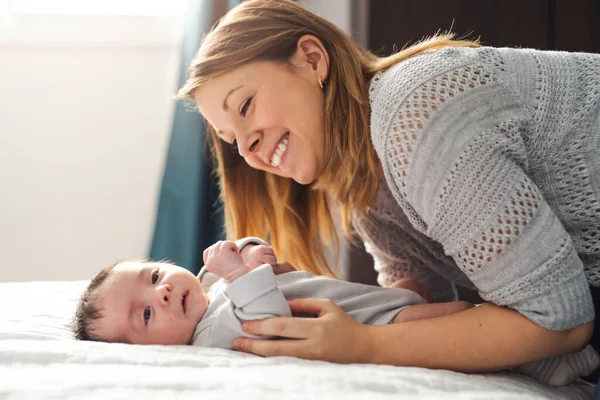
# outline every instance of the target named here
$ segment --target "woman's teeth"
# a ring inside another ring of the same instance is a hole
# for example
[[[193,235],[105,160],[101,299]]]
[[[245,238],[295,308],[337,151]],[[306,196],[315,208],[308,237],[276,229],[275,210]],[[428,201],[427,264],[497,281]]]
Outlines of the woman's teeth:
[[[287,148],[289,141],[289,134],[286,134],[280,142],[277,147],[271,161],[271,165],[274,167],[278,167],[281,161],[281,159],[283,155]]]

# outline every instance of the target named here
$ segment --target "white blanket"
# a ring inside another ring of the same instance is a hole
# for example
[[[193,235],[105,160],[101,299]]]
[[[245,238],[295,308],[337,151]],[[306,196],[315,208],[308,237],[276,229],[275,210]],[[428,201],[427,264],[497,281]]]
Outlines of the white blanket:
[[[439,399],[592,399],[593,387],[582,381],[564,388],[552,388],[544,386],[527,377],[511,373],[479,374],[464,374],[441,370],[369,365],[341,365],[282,357],[268,359],[224,350],[184,346],[146,346],[80,342],[73,340],[67,325],[75,308],[77,298],[88,282],[72,282],[0,283],[0,399],[161,399],[194,400],[239,398],[284,400],[293,399]]]

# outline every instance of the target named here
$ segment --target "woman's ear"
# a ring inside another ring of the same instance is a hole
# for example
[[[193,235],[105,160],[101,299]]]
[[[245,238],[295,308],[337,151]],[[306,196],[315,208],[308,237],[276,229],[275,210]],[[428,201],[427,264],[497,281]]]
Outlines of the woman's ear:
[[[295,66],[310,68],[313,72],[315,76],[315,82],[318,82],[319,77],[324,83],[326,80],[328,75],[329,63],[329,55],[322,42],[316,37],[312,35],[304,35],[298,40],[296,52],[292,58],[292,62]]]

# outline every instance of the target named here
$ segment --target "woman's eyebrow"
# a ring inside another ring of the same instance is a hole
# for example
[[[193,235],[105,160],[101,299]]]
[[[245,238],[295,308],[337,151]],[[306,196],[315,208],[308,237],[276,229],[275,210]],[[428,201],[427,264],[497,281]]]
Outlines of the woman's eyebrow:
[[[229,92],[225,98],[222,107],[223,111],[228,111],[228,109],[227,100],[232,93],[239,89],[243,87],[245,85],[241,85],[237,87],[229,91]]]

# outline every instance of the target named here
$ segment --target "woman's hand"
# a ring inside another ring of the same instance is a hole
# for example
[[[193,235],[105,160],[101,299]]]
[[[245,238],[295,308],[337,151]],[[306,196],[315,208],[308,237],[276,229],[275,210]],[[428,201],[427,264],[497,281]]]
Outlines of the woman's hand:
[[[288,303],[293,314],[315,314],[318,318],[273,318],[244,322],[243,329],[248,333],[281,337],[295,340],[267,340],[243,338],[238,338],[234,343],[234,349],[263,356],[292,356],[307,359],[315,359],[339,363],[367,363],[371,361],[371,334],[370,327],[357,322],[332,301],[327,299],[295,299]]]
[[[244,323],[244,330],[249,333],[276,336],[294,340],[267,340],[239,338],[234,342],[234,349],[264,356],[291,356],[342,363],[369,363],[451,370],[461,372],[484,372],[502,370],[538,360],[581,350],[588,340],[593,323],[566,331],[550,331],[539,326],[514,310],[487,303],[464,311],[440,317],[379,326],[369,326],[358,323],[329,300],[313,299],[297,299],[289,303],[293,313],[306,313],[317,314],[319,318],[272,318]]]

